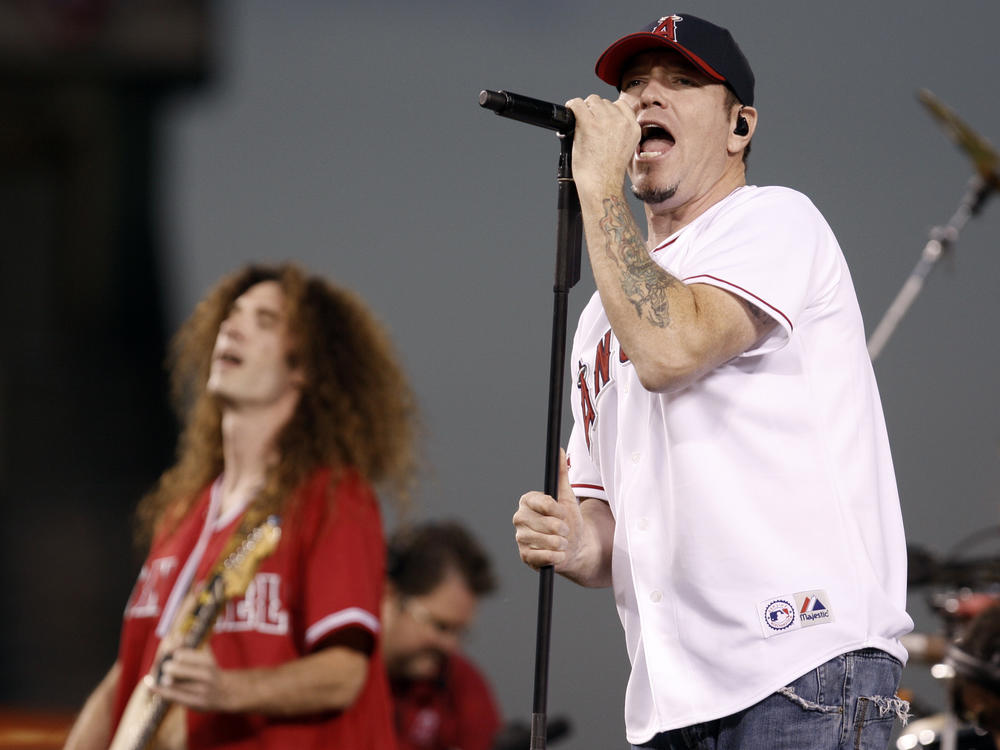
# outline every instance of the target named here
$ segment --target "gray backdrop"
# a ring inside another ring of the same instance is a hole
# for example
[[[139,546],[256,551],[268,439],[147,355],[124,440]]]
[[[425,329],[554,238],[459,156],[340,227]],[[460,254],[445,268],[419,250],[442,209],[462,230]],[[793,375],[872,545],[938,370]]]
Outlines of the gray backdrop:
[[[963,193],[972,168],[914,98],[919,87],[932,90],[986,137],[1000,140],[996,28],[1000,28],[1000,3],[963,0],[945,6],[925,0],[821,3],[784,0],[767,4],[717,0],[672,7],[652,2],[540,1],[383,3],[246,0],[222,6],[218,19],[219,76],[207,90],[172,103],[167,119],[164,194],[170,324],[175,326],[217,277],[248,259],[295,259],[361,292],[390,328],[420,398],[427,432],[424,449],[429,468],[418,497],[420,517],[458,516],[483,539],[498,566],[503,589],[486,603],[468,649],[490,676],[508,719],[526,719],[530,715],[537,579],[517,558],[509,521],[520,493],[542,485],[545,410],[553,268],[556,144],[553,134],[496,117],[476,106],[480,88],[501,88],[552,101],[609,90],[593,76],[593,62],[608,42],[667,12],[691,11],[732,29],[756,71],[760,123],[750,163],[751,183],[787,185],[809,194],[833,226],[848,259],[870,332],[913,266],[932,226],[947,221]],[[968,533],[997,522],[998,452],[997,340],[1000,207],[989,204],[962,236],[953,263],[943,263],[877,364],[909,541],[942,552]],[[610,592],[580,590],[560,579],[556,591],[549,713],[571,717],[575,735],[560,748],[623,748],[622,706],[627,660]],[[587,266],[571,300],[572,318],[594,289]],[[937,700],[923,669],[910,667],[903,681]],[[938,627],[915,591],[911,607],[922,630]]]

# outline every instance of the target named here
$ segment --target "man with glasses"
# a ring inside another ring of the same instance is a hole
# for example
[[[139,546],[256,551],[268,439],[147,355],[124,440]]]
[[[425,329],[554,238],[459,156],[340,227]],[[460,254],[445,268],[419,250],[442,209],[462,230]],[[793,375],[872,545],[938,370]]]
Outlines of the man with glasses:
[[[496,589],[493,571],[486,553],[464,527],[455,522],[426,523],[397,532],[389,542],[387,571],[388,579],[382,604],[383,654],[392,685],[400,750],[489,750],[500,727],[500,715],[490,688],[480,673],[459,651],[460,640],[474,620],[480,598]]]

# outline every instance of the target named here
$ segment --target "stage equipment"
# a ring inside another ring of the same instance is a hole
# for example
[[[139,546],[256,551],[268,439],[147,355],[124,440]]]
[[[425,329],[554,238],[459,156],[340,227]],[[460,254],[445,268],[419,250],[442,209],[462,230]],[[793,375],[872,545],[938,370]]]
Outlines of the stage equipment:
[[[916,265],[872,334],[868,342],[868,351],[873,362],[877,359],[902,319],[920,292],[928,275],[941,257],[954,250],[961,230],[972,216],[977,214],[988,196],[1000,187],[1000,156],[991,144],[975,132],[929,91],[925,89],[918,92],[918,98],[941,125],[949,136],[972,160],[976,173],[970,180],[966,191],[956,211],[946,225],[932,227],[929,238]]]
[[[551,338],[544,490],[550,497],[556,497],[558,492],[560,437],[565,361],[568,291],[579,281],[582,243],[582,220],[579,200],[572,174],[572,135],[575,122],[570,111],[560,106],[503,91],[496,92],[485,90],[479,96],[480,106],[494,110],[497,114],[557,131],[560,147],[557,174],[557,232],[553,314]],[[530,737],[530,750],[543,750],[546,746],[546,713],[549,657],[551,640],[551,620],[554,573],[551,565],[539,570],[539,585],[533,703]]]
[[[989,735],[964,722],[956,713],[951,683],[955,676],[955,666],[947,660],[952,646],[972,620],[986,608],[1000,604],[1000,554],[976,554],[983,544],[1000,545],[1000,526],[992,525],[967,534],[942,555],[913,544],[907,546],[908,560],[907,589],[926,588],[925,598],[932,612],[940,618],[941,631],[937,633],[910,633],[901,639],[909,652],[912,662],[927,665],[931,675],[945,686],[947,704],[944,711],[925,705],[919,699],[911,700],[911,710],[918,721],[911,721],[900,734],[896,743],[896,750],[909,750],[916,748],[934,750],[977,750],[994,747]]]

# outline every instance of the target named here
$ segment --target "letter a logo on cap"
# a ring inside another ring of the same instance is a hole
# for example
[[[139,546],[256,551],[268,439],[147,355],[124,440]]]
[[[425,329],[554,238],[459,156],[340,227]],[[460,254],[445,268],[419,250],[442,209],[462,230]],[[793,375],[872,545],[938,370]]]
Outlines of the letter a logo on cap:
[[[676,24],[682,21],[682,17],[675,15],[662,17],[652,31],[652,33],[666,37],[672,42],[677,43],[676,28]]]

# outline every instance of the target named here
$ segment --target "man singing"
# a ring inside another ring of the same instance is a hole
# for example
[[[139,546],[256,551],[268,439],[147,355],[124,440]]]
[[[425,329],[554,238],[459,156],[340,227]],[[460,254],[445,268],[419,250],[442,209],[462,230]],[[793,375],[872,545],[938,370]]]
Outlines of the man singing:
[[[792,189],[746,185],[745,159],[758,124],[752,68],[728,30],[688,14],[672,14],[616,41],[597,60],[597,76],[618,90],[613,101],[594,95],[567,103],[575,117],[573,169],[597,292],[581,315],[573,344],[574,425],[556,499],[534,491],[522,496],[514,521],[521,559],[533,567],[547,566],[585,586],[613,586],[632,668],[625,699],[626,738],[639,747],[783,750],[886,747],[894,719],[907,709],[894,695],[906,653],[898,639],[913,626],[905,608],[905,544],[887,433],[850,274],[834,235],[813,203]],[[626,173],[646,212],[646,238],[635,221],[622,192]]]

